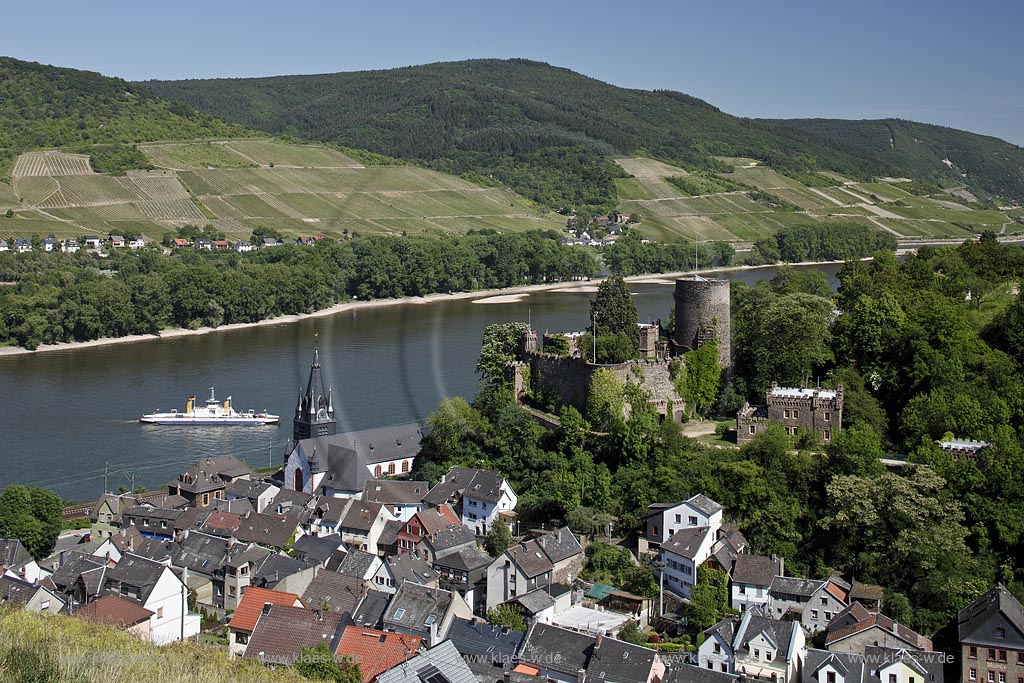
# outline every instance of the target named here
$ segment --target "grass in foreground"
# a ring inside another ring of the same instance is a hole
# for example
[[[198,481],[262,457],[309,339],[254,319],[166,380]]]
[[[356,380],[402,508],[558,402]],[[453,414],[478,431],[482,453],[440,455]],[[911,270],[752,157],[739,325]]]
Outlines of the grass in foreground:
[[[59,682],[88,683],[177,683],[181,681],[202,681],[206,683],[295,683],[306,680],[291,669],[270,669],[249,661],[230,661],[224,649],[184,643],[158,647],[112,628],[99,626],[69,617],[44,617],[17,611],[0,611],[0,683],[55,683]]]

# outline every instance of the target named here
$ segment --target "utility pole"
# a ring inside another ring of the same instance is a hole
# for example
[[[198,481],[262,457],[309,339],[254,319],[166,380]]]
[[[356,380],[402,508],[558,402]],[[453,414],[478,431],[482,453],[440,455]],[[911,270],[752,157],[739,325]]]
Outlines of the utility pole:
[[[593,329],[592,333],[593,339],[593,356],[592,360],[595,365],[597,363],[596,350],[597,327],[596,326],[597,312],[595,311],[592,316],[593,324]]]
[[[108,468],[109,464],[107,460],[104,463],[104,480],[103,491],[105,494],[109,492],[108,487]]]

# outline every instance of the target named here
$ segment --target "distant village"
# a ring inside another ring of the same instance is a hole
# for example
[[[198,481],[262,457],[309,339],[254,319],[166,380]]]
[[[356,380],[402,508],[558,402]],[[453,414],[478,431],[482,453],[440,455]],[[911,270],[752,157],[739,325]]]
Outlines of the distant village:
[[[104,494],[87,508],[89,529],[61,536],[52,555],[36,562],[17,539],[0,539],[0,604],[43,614],[63,614],[117,627],[158,645],[198,638],[202,632],[226,630],[229,656],[281,667],[293,664],[305,648],[326,645],[332,654],[359,662],[363,683],[598,683],[736,683],[753,679],[790,683],[940,683],[955,670],[964,682],[1024,683],[1024,605],[998,584],[961,610],[952,628],[955,650],[938,651],[929,634],[920,634],[882,614],[885,592],[852,576],[789,577],[783,557],[755,555],[723,506],[696,490],[686,499],[650,504],[637,534],[621,540],[634,561],[653,564],[660,588],[656,598],[581,579],[589,539],[567,528],[521,528],[516,510],[520,496],[500,472],[453,467],[434,485],[409,479],[424,431],[417,423],[338,435],[331,392],[314,357],[305,391],[298,397],[284,465],[264,478],[232,455],[201,459],[155,493]],[[768,421],[820,430],[825,441],[842,423],[842,392],[776,387],[767,393],[767,406],[746,408],[740,418],[740,436],[750,438]],[[694,649],[676,651],[653,642],[643,647],[617,638],[627,630],[679,630],[686,624],[684,610],[703,567],[727,573],[730,614],[701,634]],[[488,623],[487,616],[505,608],[522,616],[525,631]],[[496,526],[512,530],[507,545],[490,555],[482,547]]]
[[[72,238],[60,239],[49,237],[39,240],[38,249],[45,252],[76,253],[82,249],[100,252],[126,248],[132,250],[137,250],[152,246],[160,246],[160,242],[155,242],[150,238],[143,235],[126,236],[113,234],[106,238],[95,236],[86,236],[81,239]],[[201,236],[192,238],[178,237],[169,240],[168,249],[190,249],[209,251],[221,251],[232,250],[239,253],[247,253],[257,249],[274,247],[286,244],[309,245],[315,244],[326,238],[321,234],[313,236],[302,236],[295,238],[285,238],[263,237],[256,243],[244,240],[235,242]],[[0,239],[0,252],[28,253],[34,250],[33,240],[28,238],[18,238],[11,241]]]

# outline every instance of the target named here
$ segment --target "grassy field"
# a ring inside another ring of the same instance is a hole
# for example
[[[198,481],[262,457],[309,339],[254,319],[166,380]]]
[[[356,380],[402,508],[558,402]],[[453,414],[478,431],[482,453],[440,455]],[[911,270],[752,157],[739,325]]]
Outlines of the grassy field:
[[[134,171],[119,177],[91,173],[86,156],[31,153],[17,159],[13,185],[0,187],[0,207],[14,209],[15,216],[0,218],[0,237],[12,237],[53,234],[62,237],[91,233],[144,234],[155,239],[180,225],[212,223],[233,240],[248,238],[255,227],[273,227],[287,234],[343,233],[434,234],[489,228],[499,230],[562,229],[565,218],[545,212],[505,188],[484,188],[455,177],[411,166],[366,166],[339,152],[323,146],[290,144],[266,140],[241,139],[204,142],[153,143],[141,146],[158,171]]]

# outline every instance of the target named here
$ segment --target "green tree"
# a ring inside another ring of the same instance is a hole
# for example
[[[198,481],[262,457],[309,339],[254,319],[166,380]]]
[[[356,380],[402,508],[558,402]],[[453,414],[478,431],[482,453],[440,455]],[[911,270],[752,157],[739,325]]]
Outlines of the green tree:
[[[503,603],[487,611],[487,619],[490,624],[494,626],[504,626],[514,631],[523,632],[527,629],[519,606],[508,603]]]
[[[630,619],[621,627],[617,635],[618,640],[637,645],[643,645],[647,642],[642,630],[641,630],[637,621]]]
[[[614,335],[623,332],[632,344],[632,354],[628,357],[635,357],[638,352],[640,335],[637,309],[626,284],[620,276],[612,275],[599,284],[595,297],[591,302],[591,325],[590,332],[600,339],[602,335]]]
[[[63,505],[60,497],[52,491],[15,484],[10,484],[0,497],[0,536],[18,539],[32,556],[37,559],[45,558],[53,549],[62,526]]]
[[[509,371],[508,364],[514,360],[522,343],[523,335],[527,329],[527,324],[519,322],[513,322],[488,325],[484,331],[482,347],[476,365],[476,371],[484,384],[493,387],[509,384],[511,377]]]
[[[493,557],[497,557],[506,551],[513,541],[512,535],[508,525],[501,517],[495,519],[485,539],[484,547],[487,553]]]
[[[314,647],[307,647],[301,648],[299,657],[295,660],[293,667],[299,674],[308,679],[319,681],[329,681],[333,683],[362,683],[362,675],[359,663],[347,657],[337,658],[328,646],[323,643],[319,643]]]
[[[611,369],[598,369],[593,373],[587,400],[587,419],[595,429],[609,431],[614,429],[623,422],[625,402],[624,393],[625,385]]]

